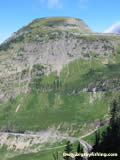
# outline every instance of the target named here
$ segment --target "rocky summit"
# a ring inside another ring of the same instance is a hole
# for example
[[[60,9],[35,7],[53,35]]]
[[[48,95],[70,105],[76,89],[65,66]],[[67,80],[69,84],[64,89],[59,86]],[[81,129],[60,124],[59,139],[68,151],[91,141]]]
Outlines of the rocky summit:
[[[73,136],[75,137],[82,136],[108,122],[109,118],[109,105],[112,97],[119,96],[120,84],[120,34],[108,34],[96,33],[90,30],[89,28],[82,20],[70,17],[48,17],[44,18],[36,19],[16,32],[8,39],[0,45],[0,132],[9,132],[14,133],[12,137],[14,144],[11,142],[11,138],[9,134],[2,135],[1,146],[6,144],[8,153],[11,148],[18,154],[18,149],[21,149],[21,154],[35,152],[39,151],[44,145],[54,143],[58,140],[62,142],[62,136]],[[28,134],[17,139],[18,133],[29,133],[42,135],[37,139],[31,140],[32,135],[27,139]],[[50,140],[50,138],[53,134],[55,138]],[[48,135],[46,139],[44,139],[44,135]],[[37,150],[35,147],[37,144]],[[22,148],[21,145],[21,140],[22,142]]]

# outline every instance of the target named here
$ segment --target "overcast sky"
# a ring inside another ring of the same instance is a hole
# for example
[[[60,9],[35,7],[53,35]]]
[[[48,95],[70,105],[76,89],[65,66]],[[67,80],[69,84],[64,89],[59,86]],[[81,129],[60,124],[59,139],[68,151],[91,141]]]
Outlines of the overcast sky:
[[[120,0],[0,0],[0,42],[1,42],[7,38],[14,32],[16,31],[23,26],[27,24],[33,20],[37,18],[43,17],[54,16],[69,16],[79,18],[85,21],[85,22],[93,31],[100,32],[109,32],[113,31],[116,26],[119,30],[120,22]]]

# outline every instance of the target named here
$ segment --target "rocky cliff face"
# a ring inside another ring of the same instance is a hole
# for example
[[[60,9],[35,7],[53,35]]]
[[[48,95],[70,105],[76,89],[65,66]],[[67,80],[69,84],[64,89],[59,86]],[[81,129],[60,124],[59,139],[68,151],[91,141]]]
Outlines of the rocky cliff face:
[[[71,104],[71,112],[74,106],[73,104],[76,103],[76,107],[80,105],[80,107],[85,104],[78,101],[83,95],[86,106],[92,103],[95,107],[96,102],[103,103],[104,91],[115,90],[115,88],[119,88],[119,46],[120,36],[113,34],[101,34],[93,33],[83,21],[78,19],[67,17],[51,17],[49,18],[44,18],[35,20],[15,33],[0,46],[0,101],[2,106],[1,109],[1,128],[3,129],[7,127],[12,130],[21,129],[22,119],[25,118],[23,110],[28,115],[28,119],[23,121],[27,123],[29,120],[29,106],[33,104],[31,112],[40,117],[44,118],[45,111],[48,110],[48,117],[59,115],[59,119],[57,123],[51,120],[52,127],[56,125],[59,128],[64,130],[66,125],[70,127],[72,123],[68,124],[68,119],[65,118],[65,122],[60,124],[61,119],[60,115],[66,117],[73,116],[76,126],[79,121],[79,117],[78,113],[82,114],[77,107],[76,111],[73,115],[67,107]],[[21,130],[34,130],[34,122],[31,127],[24,127]],[[39,120],[35,120],[35,124],[37,124],[36,130],[39,130]],[[88,122],[94,127],[92,123],[97,117],[94,118]],[[34,99],[31,103],[29,102],[37,96],[36,105]],[[10,123],[6,125],[6,116]],[[13,119],[7,115],[11,113]],[[117,86],[115,85],[116,81],[113,79],[117,79]],[[80,96],[77,100],[76,94]],[[46,126],[49,127],[49,125],[46,121]],[[34,109],[35,105],[39,108]],[[91,98],[91,93],[93,94],[93,98]],[[69,132],[73,134],[71,129]],[[71,94],[71,99],[68,98]],[[40,95],[35,96],[36,93]],[[84,124],[86,129],[88,127]],[[107,112],[105,111],[102,116]],[[98,104],[99,107],[102,104]],[[65,98],[66,94],[68,97]],[[39,109],[39,112],[36,110]]]
[[[95,57],[103,56],[107,56],[114,55],[115,51],[115,45],[118,44],[119,39],[115,39],[116,36],[113,36],[113,39],[106,38],[105,35],[94,35],[90,30],[87,25],[85,25],[83,21],[74,18],[60,17],[54,17],[48,18],[38,19],[32,22],[28,25],[24,27],[17,32],[0,46],[0,57],[1,61],[0,66],[1,73],[0,74],[1,78],[0,97],[1,100],[6,99],[6,100],[10,98],[10,95],[16,96],[22,91],[28,90],[27,88],[29,83],[31,79],[31,71],[34,64],[40,64],[46,67],[45,73],[47,75],[51,72],[57,72],[58,76],[64,65],[65,65],[74,60],[80,58],[86,59],[90,59],[91,55]],[[19,88],[15,87],[15,85],[18,85],[23,84],[23,87]]]

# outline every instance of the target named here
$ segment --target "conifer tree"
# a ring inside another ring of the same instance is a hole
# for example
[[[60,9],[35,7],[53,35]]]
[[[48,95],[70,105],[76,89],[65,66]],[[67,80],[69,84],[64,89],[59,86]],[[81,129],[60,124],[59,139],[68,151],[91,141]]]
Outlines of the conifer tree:
[[[83,153],[83,149],[80,144],[80,143],[79,141],[77,148],[77,152],[78,154]],[[84,159],[80,156],[76,156],[75,159],[76,160],[82,160]]]
[[[72,150],[72,145],[70,141],[68,141],[65,148],[65,153],[69,154],[70,153],[71,153],[73,149]],[[72,160],[72,157],[68,156],[65,156],[64,159],[67,160]]]

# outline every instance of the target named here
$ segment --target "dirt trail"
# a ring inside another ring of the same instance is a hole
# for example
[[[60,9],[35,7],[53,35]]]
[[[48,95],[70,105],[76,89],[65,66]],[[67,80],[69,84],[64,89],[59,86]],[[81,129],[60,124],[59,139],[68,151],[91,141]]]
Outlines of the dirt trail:
[[[103,127],[99,127],[93,130],[85,135],[80,137],[81,139],[86,137],[92,134],[98,130],[99,129],[104,127],[102,126]]]

